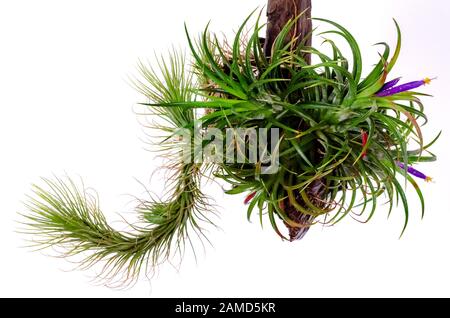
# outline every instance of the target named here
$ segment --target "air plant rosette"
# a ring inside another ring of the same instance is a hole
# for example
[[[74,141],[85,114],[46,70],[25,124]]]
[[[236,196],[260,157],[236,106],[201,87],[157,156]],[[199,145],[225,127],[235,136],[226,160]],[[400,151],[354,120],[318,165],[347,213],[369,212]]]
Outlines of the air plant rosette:
[[[351,57],[344,56],[342,47],[331,39],[324,39],[327,51],[307,45],[312,34],[303,35],[303,42],[290,35],[300,16],[289,21],[279,33],[267,55],[260,34],[265,26],[253,12],[239,28],[232,41],[224,43],[207,27],[198,38],[194,38],[186,31],[191,57],[174,50],[153,67],[139,63],[141,76],[133,84],[148,100],[144,105],[163,122],[153,127],[165,134],[158,142],[161,151],[168,156],[172,175],[167,186],[170,190],[166,200],[145,200],[136,207],[142,222],[128,232],[117,231],[109,225],[101,211],[96,196],[70,179],[45,180],[46,187],[35,186],[24,214],[28,231],[40,247],[59,246],[65,248],[64,256],[83,255],[82,267],[89,267],[100,262],[105,265],[101,277],[108,280],[126,282],[134,281],[142,272],[147,272],[196,239],[203,237],[203,225],[209,222],[213,210],[201,186],[202,179],[212,177],[224,180],[229,186],[227,194],[244,194],[248,220],[255,214],[262,225],[266,219],[278,236],[287,241],[299,241],[316,224],[334,225],[350,215],[366,223],[374,216],[381,199],[388,204],[389,215],[398,202],[402,205],[405,218],[402,235],[406,229],[410,213],[405,187],[410,183],[420,199],[422,216],[425,211],[425,203],[418,181],[432,179],[412,167],[417,163],[435,161],[436,157],[429,149],[440,136],[425,144],[421,129],[428,121],[421,98],[426,95],[413,90],[431,82],[429,78],[400,85],[400,79],[388,80],[400,54],[401,32],[396,22],[398,41],[393,52],[385,42],[378,45],[383,48],[379,61],[364,79],[362,57],[358,44],[350,32],[337,23],[323,19],[314,19],[330,26],[331,30],[319,34],[323,37],[339,36],[350,49]],[[219,153],[224,160],[198,161],[199,153]],[[254,139],[269,141],[255,153],[250,151]],[[233,145],[240,160],[231,160],[225,142]],[[253,133],[253,137],[230,135],[230,129]],[[275,161],[276,169],[266,169]]]

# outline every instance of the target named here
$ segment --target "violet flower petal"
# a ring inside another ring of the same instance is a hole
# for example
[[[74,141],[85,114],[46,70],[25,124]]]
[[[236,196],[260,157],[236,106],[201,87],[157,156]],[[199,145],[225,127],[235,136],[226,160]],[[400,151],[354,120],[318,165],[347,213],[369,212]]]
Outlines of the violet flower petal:
[[[415,81],[411,82],[400,85],[377,93],[376,96],[381,97],[386,97],[394,95],[402,92],[409,91],[416,88],[420,87],[431,82],[431,79],[427,78],[423,79],[425,80]]]
[[[416,177],[424,180],[428,182],[432,181],[432,178],[429,177],[423,173],[417,170],[410,166],[406,167],[406,165],[405,164],[401,162],[398,162],[396,163],[399,168],[403,169],[407,168],[407,172],[412,175]]]
[[[384,91],[394,87],[394,86],[398,84],[401,78],[399,78],[401,77],[397,78],[386,83],[384,85],[380,90],[378,93],[380,93]]]

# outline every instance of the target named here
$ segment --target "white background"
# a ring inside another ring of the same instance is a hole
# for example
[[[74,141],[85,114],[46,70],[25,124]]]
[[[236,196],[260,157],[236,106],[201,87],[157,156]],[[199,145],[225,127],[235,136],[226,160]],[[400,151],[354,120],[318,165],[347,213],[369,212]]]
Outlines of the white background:
[[[371,224],[359,224],[350,218],[332,228],[314,227],[303,241],[292,244],[280,241],[268,225],[263,231],[256,221],[252,224],[246,221],[243,197],[225,197],[215,185],[208,188],[222,207],[220,219],[216,220],[223,230],[210,232],[209,237],[214,245],[199,255],[197,263],[188,255],[179,270],[164,265],[151,280],[142,279],[134,288],[122,291],[92,285],[89,280],[96,272],[70,271],[72,265],[63,260],[49,257],[23,249],[23,236],[15,232],[18,211],[23,211],[22,202],[32,182],[39,182],[39,176],[64,175],[83,176],[85,183],[99,190],[103,209],[111,220],[119,220],[117,213],[131,211],[130,194],[138,195],[143,191],[134,178],[146,183],[151,190],[162,191],[161,182],[149,181],[157,163],[150,152],[144,150],[144,133],[136,118],[134,104],[143,100],[127,83],[128,76],[136,75],[136,61],[140,58],[152,58],[154,51],[162,53],[173,45],[186,47],[183,25],[185,20],[193,33],[199,32],[209,20],[213,20],[212,29],[230,34],[251,10],[265,4],[265,0],[115,1],[30,1],[0,1],[0,292],[0,296],[44,296],[169,297],[184,296],[245,297],[450,296],[450,210],[448,129],[434,149],[439,156],[438,163],[420,165],[420,169],[435,177],[436,184],[423,184],[427,205],[426,218],[421,222],[418,201],[411,195],[411,221],[404,238],[398,239],[403,220],[401,208],[395,211],[390,219],[386,219],[386,209],[380,208]],[[424,132],[429,140],[437,131],[448,128],[449,104],[449,36],[450,18],[448,1],[390,0],[367,1],[353,0],[332,1],[314,0],[313,16],[332,19],[347,26],[359,41],[366,58],[366,66],[371,66],[377,58],[377,49],[370,45],[380,41],[395,43],[395,31],[391,18],[397,18],[404,32],[403,52],[394,73],[406,80],[414,80],[438,75],[440,79],[425,89],[436,97],[425,100],[430,122]]]

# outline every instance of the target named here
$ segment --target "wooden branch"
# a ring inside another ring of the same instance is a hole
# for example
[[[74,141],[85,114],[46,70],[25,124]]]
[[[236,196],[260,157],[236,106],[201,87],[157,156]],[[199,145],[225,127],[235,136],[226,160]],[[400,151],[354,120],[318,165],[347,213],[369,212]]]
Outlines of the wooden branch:
[[[312,30],[311,13],[311,0],[268,0],[268,8],[267,13],[268,21],[266,38],[264,44],[264,51],[266,56],[271,56],[273,44],[280,32],[290,19],[296,18],[302,13],[297,22],[292,29],[286,40],[288,42],[297,37],[297,41],[293,43],[295,48],[303,41],[306,46],[311,46],[311,34]],[[306,226],[300,227],[294,227],[285,223],[289,231],[290,240],[294,241],[302,239],[309,229],[308,225],[313,223],[314,217],[308,214],[305,214],[299,211],[291,204],[290,199],[285,199],[282,203],[282,207],[290,219]],[[312,199],[312,201],[324,196],[324,187],[320,180],[316,180],[308,189],[308,194]],[[308,64],[311,64],[311,58],[310,54],[305,54],[304,58]],[[300,204],[305,204],[299,195],[295,199]],[[322,201],[318,201],[318,206],[323,205]]]
[[[292,40],[293,37],[298,36],[297,45],[306,37],[305,46],[311,46],[311,37],[309,36],[312,30],[311,13],[311,0],[268,0],[268,5],[267,14],[268,20],[266,40],[264,46],[265,55],[270,57],[273,44],[277,36],[289,20],[294,18],[305,11],[291,31],[289,40]],[[309,64],[310,62],[310,55],[304,56]]]

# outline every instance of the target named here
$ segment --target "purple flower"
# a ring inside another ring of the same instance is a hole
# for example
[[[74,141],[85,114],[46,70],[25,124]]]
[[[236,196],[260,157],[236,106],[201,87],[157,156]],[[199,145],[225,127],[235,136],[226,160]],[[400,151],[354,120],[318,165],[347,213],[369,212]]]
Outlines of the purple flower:
[[[424,180],[427,182],[431,182],[432,180],[432,178],[427,176],[426,175],[410,166],[406,167],[406,166],[404,163],[400,162],[397,161],[396,163],[399,168],[403,169],[407,168],[407,172],[412,175],[416,177]]]
[[[378,93],[380,93],[384,91],[394,87],[394,86],[398,84],[401,78],[397,78],[395,79],[384,84],[384,85]]]
[[[420,87],[426,84],[430,84],[432,80],[433,79],[427,78],[424,79],[419,81],[417,81],[411,82],[397,86],[394,86],[398,83],[399,79],[397,81],[397,79],[386,84],[385,86],[389,84],[388,88],[383,87],[376,95],[378,97],[386,97],[394,95],[402,92],[409,91],[416,88]]]

